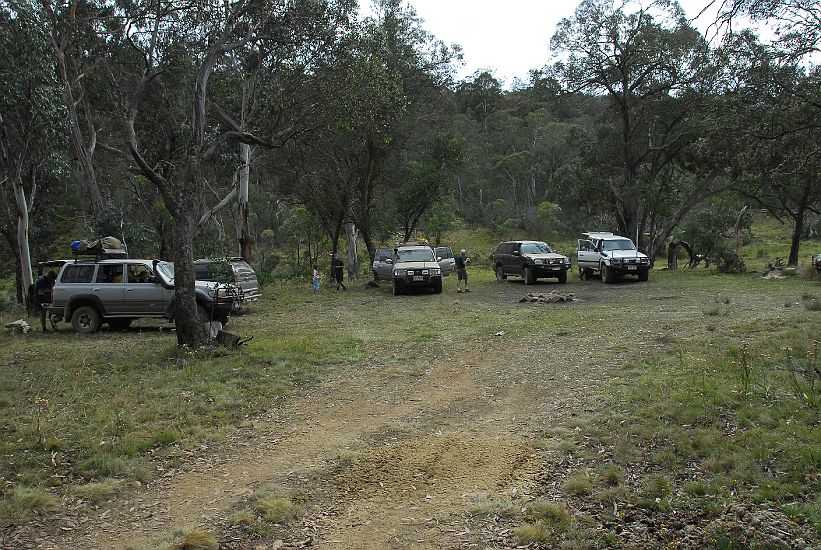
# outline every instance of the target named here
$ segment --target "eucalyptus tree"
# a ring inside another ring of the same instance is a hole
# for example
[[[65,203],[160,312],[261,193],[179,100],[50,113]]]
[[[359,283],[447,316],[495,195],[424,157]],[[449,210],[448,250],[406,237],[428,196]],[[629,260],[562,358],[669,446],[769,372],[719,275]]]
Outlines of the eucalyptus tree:
[[[123,116],[128,152],[133,163],[132,170],[155,184],[174,223],[174,246],[177,334],[179,344],[198,345],[206,338],[198,318],[194,292],[193,241],[199,219],[209,210],[205,203],[211,178],[220,177],[226,155],[234,155],[240,142],[265,149],[277,149],[318,123],[312,117],[321,89],[313,77],[332,62],[338,37],[354,14],[354,2],[327,0],[204,2],[146,0],[122,6],[124,21],[119,38],[133,49],[125,64],[131,64],[131,73],[111,75],[120,89],[134,90]],[[228,74],[225,68],[241,55],[258,55],[272,77],[266,90],[267,98],[257,120],[242,122],[242,111],[230,111],[231,104],[214,91],[241,88],[241,84],[210,88],[212,75]]]
[[[33,281],[30,250],[29,221],[38,191],[54,172],[58,172],[64,160],[58,153],[64,115],[58,100],[58,84],[49,60],[48,39],[35,12],[20,6],[12,11],[6,6],[0,5],[0,74],[0,205],[4,218],[0,231],[12,250],[17,265],[18,283],[18,298],[24,297]]]
[[[628,0],[624,2],[609,0],[583,0],[574,15],[561,21],[551,41],[551,47],[561,58],[552,68],[552,73],[568,93],[582,92],[607,97],[608,105],[602,116],[600,148],[595,152],[600,169],[597,179],[606,185],[603,193],[615,216],[619,231],[640,240],[658,203],[655,199],[666,197],[653,188],[659,178],[672,178],[673,165],[682,150],[699,135],[694,125],[694,117],[702,105],[697,101],[709,93],[710,69],[707,44],[700,34],[689,25],[680,6],[673,0]],[[711,193],[717,174],[713,172],[687,181],[685,192],[680,193],[676,204],[665,207],[670,213],[669,223],[664,223],[651,248],[658,248],[661,241],[685,212]]]

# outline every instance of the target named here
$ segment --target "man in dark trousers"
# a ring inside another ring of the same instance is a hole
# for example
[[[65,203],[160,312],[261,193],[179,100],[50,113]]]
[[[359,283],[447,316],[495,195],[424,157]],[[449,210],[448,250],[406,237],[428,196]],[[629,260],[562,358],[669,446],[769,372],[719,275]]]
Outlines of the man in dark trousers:
[[[35,309],[39,314],[42,330],[45,334],[47,332],[46,319],[48,307],[52,300],[52,290],[57,277],[56,271],[50,270],[47,274],[39,276],[34,285],[33,301]]]
[[[340,291],[340,286],[343,290],[347,290],[343,282],[344,278],[344,263],[335,253],[331,264],[333,272],[333,276],[337,283],[336,289]]]

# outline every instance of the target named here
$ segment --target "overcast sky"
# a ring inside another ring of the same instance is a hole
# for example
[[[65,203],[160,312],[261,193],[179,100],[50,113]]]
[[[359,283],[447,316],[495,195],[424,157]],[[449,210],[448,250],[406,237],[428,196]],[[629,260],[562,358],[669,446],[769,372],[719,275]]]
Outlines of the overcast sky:
[[[471,75],[478,70],[491,69],[497,78],[505,80],[505,87],[510,87],[515,76],[527,82],[529,69],[542,67],[550,61],[549,41],[559,20],[572,15],[580,0],[408,0],[425,22],[424,28],[446,43],[456,43],[462,45],[465,64],[457,74],[460,79]],[[711,0],[679,0],[688,17],[694,19]],[[694,22],[695,26],[705,32],[714,19],[715,10],[711,10]]]

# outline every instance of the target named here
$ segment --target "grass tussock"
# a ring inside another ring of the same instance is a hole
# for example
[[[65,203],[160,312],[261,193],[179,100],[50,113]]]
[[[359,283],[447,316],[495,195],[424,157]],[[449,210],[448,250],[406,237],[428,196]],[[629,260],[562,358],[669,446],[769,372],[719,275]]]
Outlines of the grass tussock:
[[[41,487],[28,487],[20,485],[16,485],[9,494],[0,499],[0,526],[13,525],[23,523],[33,518],[38,513],[42,511],[55,511],[59,505],[58,498]]]
[[[467,509],[468,513],[475,516],[496,516],[509,518],[514,516],[520,511],[520,507],[513,503],[511,500],[503,498],[495,498],[486,493],[481,493],[472,497],[472,502]]]
[[[197,529],[175,529],[161,540],[148,547],[142,546],[126,546],[126,550],[219,550],[219,542],[216,536],[210,532]]]
[[[125,481],[117,479],[105,479],[99,482],[93,482],[71,488],[71,493],[75,496],[84,500],[92,502],[99,502],[107,500],[111,498],[119,492],[125,486]]]

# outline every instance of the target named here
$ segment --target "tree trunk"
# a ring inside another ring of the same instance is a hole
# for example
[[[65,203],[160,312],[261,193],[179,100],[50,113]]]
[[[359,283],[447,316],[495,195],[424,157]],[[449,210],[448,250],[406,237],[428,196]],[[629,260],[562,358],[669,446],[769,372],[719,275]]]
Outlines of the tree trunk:
[[[58,72],[62,83],[62,101],[67,111],[70,137],[70,152],[76,163],[79,179],[88,194],[92,216],[95,222],[101,219],[104,212],[104,204],[97,181],[93,161],[93,155],[96,143],[96,133],[91,118],[90,105],[81,88],[82,97],[80,102],[75,99],[72,88],[72,81],[81,87],[81,80],[73,75],[69,78],[66,53],[55,36],[52,43],[55,52]],[[77,106],[78,102],[83,105],[85,121],[90,134],[87,144],[81,130]]]
[[[239,173],[239,206],[240,222],[239,255],[249,262],[252,260],[252,246],[253,244],[249,219],[250,215],[249,190],[250,156],[250,147],[248,144],[240,143],[240,159],[242,163]]]
[[[25,192],[22,183],[17,175],[13,175],[11,179],[14,192],[17,209],[17,248],[19,253],[20,265],[20,279],[19,283],[22,296],[27,297],[29,288],[33,282],[29,242],[29,206],[25,196]]]
[[[348,276],[350,280],[356,280],[360,271],[360,265],[358,251],[356,224],[348,221],[345,225],[345,230],[347,249]]]
[[[183,216],[175,216],[176,220],[174,234],[175,308],[175,319],[177,340],[179,345],[187,345],[191,347],[196,347],[206,342],[206,336],[204,328],[199,320],[195,293],[193,259],[193,238],[195,223],[193,213],[187,218]]]
[[[805,219],[807,205],[810,193],[811,184],[808,180],[805,184],[799,205],[793,217],[794,223],[794,228],[792,234],[790,251],[787,264],[789,268],[797,266],[801,236]]]

